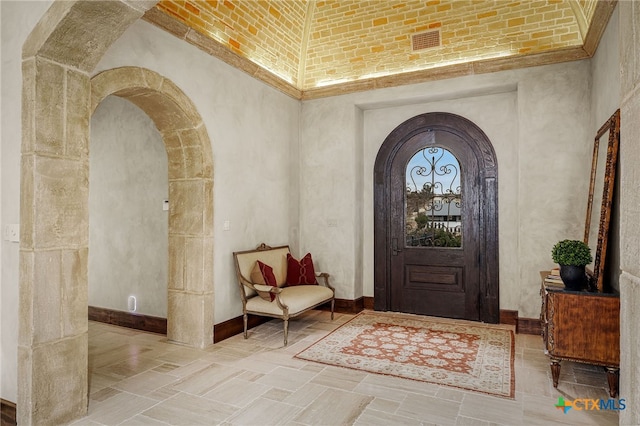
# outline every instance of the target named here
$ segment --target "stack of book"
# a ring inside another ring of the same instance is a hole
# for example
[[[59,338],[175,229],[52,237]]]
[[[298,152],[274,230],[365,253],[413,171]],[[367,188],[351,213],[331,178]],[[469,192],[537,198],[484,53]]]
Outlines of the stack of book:
[[[559,269],[560,268],[556,267],[551,270],[544,280],[547,285],[551,285],[555,286],[564,287],[564,284],[560,276]]]

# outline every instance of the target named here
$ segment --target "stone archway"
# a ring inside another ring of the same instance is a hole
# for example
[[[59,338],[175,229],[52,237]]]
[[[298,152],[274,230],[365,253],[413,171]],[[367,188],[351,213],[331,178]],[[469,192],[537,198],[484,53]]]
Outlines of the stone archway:
[[[54,2],[33,30],[23,46],[23,81],[21,171],[19,312],[17,417],[20,424],[62,424],[86,414],[88,397],[87,362],[88,357],[87,336],[88,168],[89,124],[92,111],[103,97],[112,94],[129,99],[148,113],[163,135],[169,158],[170,193],[173,209],[170,213],[170,273],[169,308],[172,318],[168,332],[171,339],[194,346],[202,347],[212,343],[213,317],[212,240],[213,208],[211,147],[200,116],[184,94],[171,82],[147,70],[126,68],[108,71],[91,79],[90,74],[110,45],[157,1],[114,1],[106,2],[58,0]]]
[[[170,340],[198,347],[204,347],[213,343],[213,183],[213,168],[210,141],[201,119],[193,104],[183,92],[169,80],[152,71],[136,67],[123,67],[102,72],[91,79],[91,114],[103,99],[111,94],[128,100],[144,111],[154,122],[161,134],[167,151],[169,179],[169,251],[168,326],[167,335]]]

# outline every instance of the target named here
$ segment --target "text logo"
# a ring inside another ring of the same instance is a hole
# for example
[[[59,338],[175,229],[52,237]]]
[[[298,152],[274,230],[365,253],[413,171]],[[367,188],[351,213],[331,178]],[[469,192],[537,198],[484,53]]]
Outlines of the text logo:
[[[564,399],[561,395],[555,405],[556,408],[561,410],[566,414],[569,410],[573,409],[577,411],[603,411],[608,410],[621,411],[625,409],[626,407],[625,399],[610,399],[606,400],[602,399],[585,399],[587,398],[576,399],[572,401]]]

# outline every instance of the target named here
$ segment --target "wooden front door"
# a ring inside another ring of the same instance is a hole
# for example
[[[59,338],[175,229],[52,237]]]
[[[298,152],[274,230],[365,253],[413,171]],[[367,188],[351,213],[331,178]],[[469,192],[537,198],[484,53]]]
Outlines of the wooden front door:
[[[497,238],[497,186],[495,156],[486,135],[472,123],[459,116],[443,113],[431,113],[415,117],[402,124],[387,137],[378,155],[375,172],[375,309],[490,322],[499,322]]]

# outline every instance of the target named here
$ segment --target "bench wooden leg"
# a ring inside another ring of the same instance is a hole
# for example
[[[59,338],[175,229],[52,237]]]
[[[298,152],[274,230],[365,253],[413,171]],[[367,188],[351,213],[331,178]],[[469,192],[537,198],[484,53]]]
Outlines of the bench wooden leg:
[[[288,342],[288,329],[289,321],[290,320],[286,319],[284,321],[284,346],[287,346]]]
[[[334,313],[335,299],[332,299],[331,302],[331,320],[335,319],[334,318]]]
[[[246,313],[243,315],[244,333],[244,338],[247,339],[248,337],[248,331],[247,333],[248,325],[248,316]]]

